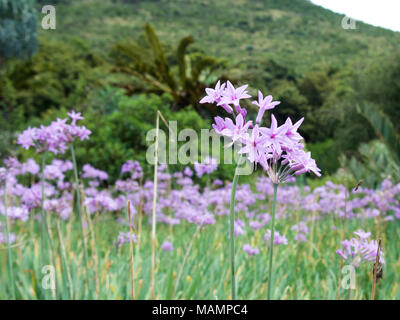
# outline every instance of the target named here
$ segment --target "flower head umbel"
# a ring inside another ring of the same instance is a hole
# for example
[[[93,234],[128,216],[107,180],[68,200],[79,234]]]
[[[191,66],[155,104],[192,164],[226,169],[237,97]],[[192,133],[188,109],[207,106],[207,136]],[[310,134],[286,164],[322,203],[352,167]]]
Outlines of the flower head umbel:
[[[168,241],[164,241],[161,246],[162,250],[165,251],[173,251],[174,248],[172,243]]]
[[[287,238],[283,235],[281,235],[278,231],[274,231],[274,240],[273,244],[275,245],[279,245],[282,244],[287,245],[288,243]],[[269,243],[271,236],[271,231],[269,230],[267,230],[267,232],[264,237],[264,240],[268,243]]]
[[[368,240],[371,234],[370,232],[364,232],[363,230],[359,230],[354,232],[360,239],[352,238],[347,240],[342,241],[343,249],[338,249],[336,252],[338,255],[355,267],[359,266],[365,262],[375,262],[377,258],[378,250],[378,242],[375,240]],[[381,249],[379,252],[379,263],[384,264],[384,254]]]
[[[259,249],[256,247],[253,248],[250,244],[244,244],[242,248],[243,248],[243,249],[247,254],[251,256],[251,255],[255,255],[259,254]]]
[[[229,118],[215,117],[215,122],[212,126],[217,134],[231,138],[232,143],[226,145],[228,146],[236,142],[242,146],[238,154],[244,154],[250,163],[261,165],[267,173],[272,182],[276,184],[292,180],[294,176],[309,172],[311,172],[318,176],[321,176],[320,170],[317,166],[315,160],[311,158],[311,153],[304,150],[303,137],[297,132],[304,119],[302,118],[294,124],[289,117],[285,123],[279,126],[277,120],[273,114],[271,114],[271,123],[269,127],[265,126],[261,126],[262,120],[266,110],[271,110],[281,102],[274,101],[271,95],[264,97],[262,93],[258,90],[258,101],[252,102],[259,107],[255,127],[251,121],[246,121],[247,110],[240,106],[240,101],[251,97],[247,92],[247,85],[236,88],[228,81],[226,86],[219,81],[214,89],[207,89],[207,96],[201,100],[211,102],[213,101],[224,108],[229,107],[229,112],[235,115],[233,119]]]
[[[37,138],[37,128],[32,128],[28,127],[26,130],[21,133],[18,137],[17,143],[21,145],[23,148],[28,149],[31,147],[35,146],[35,141]]]
[[[52,122],[47,126],[42,125],[38,128],[28,128],[20,134],[17,141],[23,148],[28,149],[31,147],[35,147],[37,152],[51,151],[53,154],[64,153],[68,148],[68,143],[72,142],[78,137],[81,141],[88,140],[91,133],[92,132],[85,127],[76,125],[76,121],[83,119],[80,113],[76,113],[73,111],[68,114],[71,119],[71,124],[67,123],[68,119],[58,119]]]
[[[227,111],[234,114],[235,123],[229,118],[216,117],[213,127],[217,133],[231,139],[231,143],[226,144],[226,146],[238,146],[242,147],[238,152],[246,158],[254,167],[259,164],[263,167],[273,184],[272,219],[270,234],[266,234],[266,240],[270,242],[269,259],[269,266],[268,299],[271,299],[272,286],[271,286],[273,254],[273,244],[287,244],[287,239],[274,231],[278,185],[283,182],[292,181],[295,175],[312,172],[320,177],[320,171],[310,153],[305,152],[302,138],[297,131],[303,119],[293,125],[291,120],[287,120],[283,125],[279,126],[275,116],[271,113],[271,123],[270,127],[261,126],[263,116],[266,110],[273,109],[279,102],[273,102],[272,96],[263,97],[262,92],[258,92],[258,101],[252,102],[260,108],[257,116],[255,125],[250,121],[246,121],[247,112],[246,108],[240,106],[240,101],[251,97],[247,92],[247,85],[236,88],[228,81],[226,87],[222,92],[222,99],[217,104],[223,107]],[[235,279],[234,236],[240,232],[239,228],[235,227],[235,204],[236,190],[243,158],[242,156],[238,162],[232,182],[229,213],[231,253],[231,266],[232,298],[235,299]],[[258,253],[258,249],[247,244],[242,247],[248,254],[253,255]],[[257,229],[261,225],[255,220],[250,227]],[[202,100],[213,101],[216,99],[207,97]],[[208,97],[215,92],[207,90]],[[217,88],[223,87],[218,81]]]

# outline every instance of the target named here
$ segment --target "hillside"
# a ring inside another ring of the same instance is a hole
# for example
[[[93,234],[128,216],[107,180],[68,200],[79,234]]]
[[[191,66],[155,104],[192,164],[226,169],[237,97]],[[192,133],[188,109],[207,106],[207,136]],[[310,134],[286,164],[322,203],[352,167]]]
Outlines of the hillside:
[[[235,63],[253,61],[270,58],[293,68],[298,73],[302,73],[317,65],[325,64],[340,66],[347,62],[384,54],[399,47],[400,33],[357,22],[357,30],[344,30],[341,25],[343,15],[337,14],[304,0],[255,0],[251,1],[237,0],[144,0],[80,0],[57,5],[57,31],[40,31],[40,37],[68,40],[73,37],[84,38],[94,48],[100,52],[106,52],[115,41],[127,38],[137,38],[142,32],[143,25],[148,22],[154,25],[160,38],[166,43],[173,45],[183,36],[191,34],[195,37],[197,47],[212,55],[223,58],[229,58]]]

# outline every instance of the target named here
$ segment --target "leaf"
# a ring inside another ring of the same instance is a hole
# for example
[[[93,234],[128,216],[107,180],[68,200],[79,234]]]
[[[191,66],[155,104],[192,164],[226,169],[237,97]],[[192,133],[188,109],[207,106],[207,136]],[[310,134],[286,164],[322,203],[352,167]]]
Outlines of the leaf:
[[[357,105],[357,111],[365,118],[366,118],[374,129],[378,138],[387,146],[389,151],[393,157],[397,164],[400,164],[400,138],[388,116],[378,107],[375,105],[366,103],[361,105]]]
[[[181,39],[181,40],[177,49],[177,58],[179,71],[179,75],[182,87],[185,88],[187,79],[186,68],[185,55],[187,47],[191,44],[194,43],[194,39],[191,35]]]
[[[170,70],[168,62],[166,58],[160,42],[153,28],[150,24],[145,24],[145,32],[149,43],[151,47],[154,54],[155,64],[159,71],[160,76],[171,89],[174,93],[174,98],[176,95],[177,86]]]

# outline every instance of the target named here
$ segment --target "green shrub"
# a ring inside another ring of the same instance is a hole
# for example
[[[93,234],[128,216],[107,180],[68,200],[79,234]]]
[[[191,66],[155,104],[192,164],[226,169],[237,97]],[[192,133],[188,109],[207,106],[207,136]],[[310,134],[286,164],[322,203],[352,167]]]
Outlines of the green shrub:
[[[323,175],[333,174],[339,167],[339,153],[334,141],[332,139],[328,139],[321,142],[311,143],[307,143],[306,147],[311,153],[313,158],[315,159],[318,166],[322,171]]]

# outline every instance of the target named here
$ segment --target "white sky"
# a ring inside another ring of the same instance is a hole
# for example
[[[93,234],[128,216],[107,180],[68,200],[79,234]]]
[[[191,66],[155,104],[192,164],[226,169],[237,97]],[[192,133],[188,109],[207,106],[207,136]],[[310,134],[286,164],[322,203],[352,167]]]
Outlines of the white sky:
[[[400,31],[400,0],[311,0],[312,3],[322,6],[338,13],[344,14],[352,18],[372,25],[394,30],[396,31]]]

